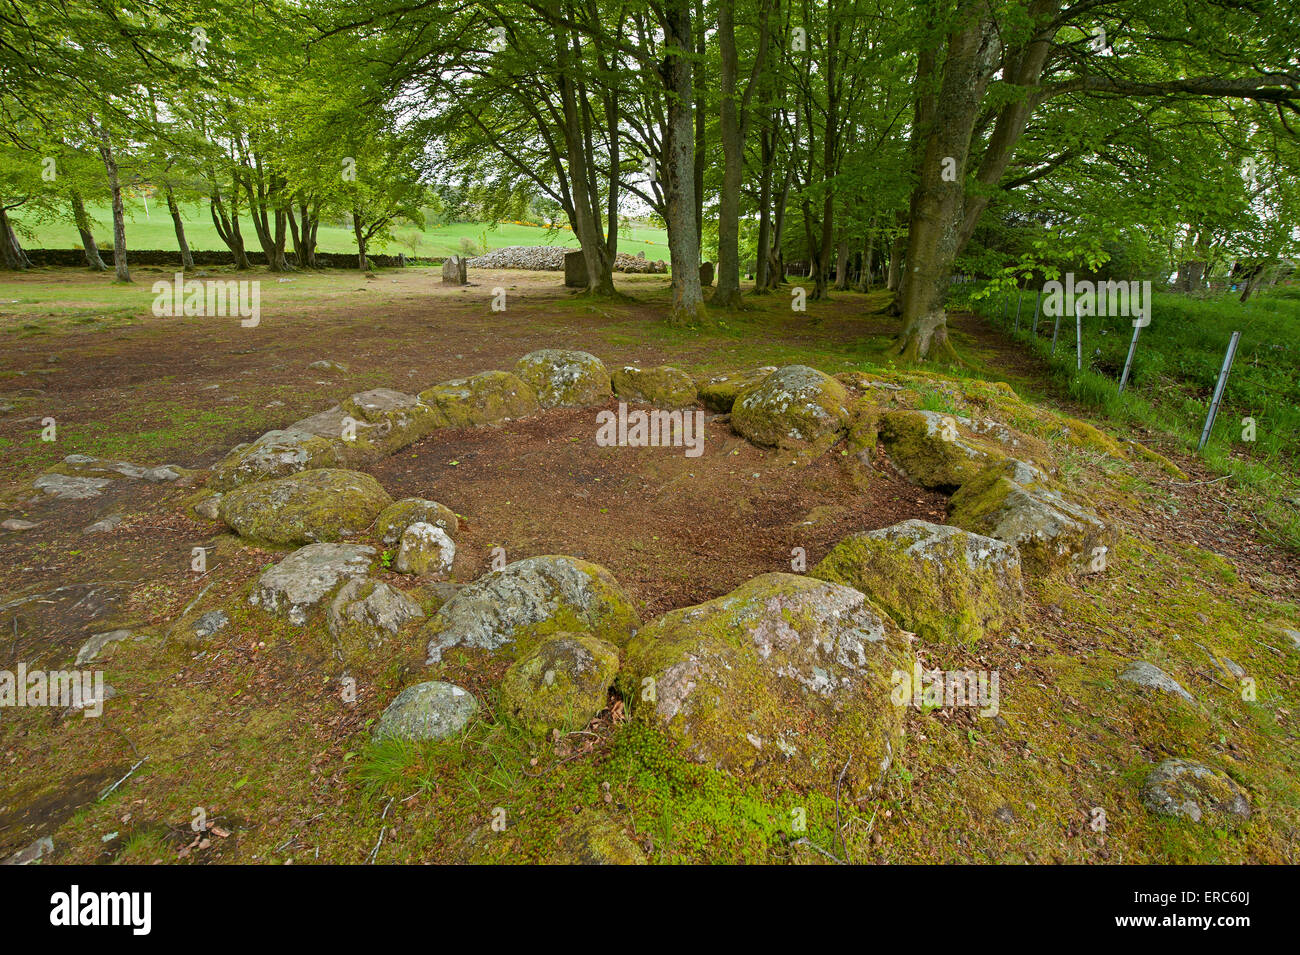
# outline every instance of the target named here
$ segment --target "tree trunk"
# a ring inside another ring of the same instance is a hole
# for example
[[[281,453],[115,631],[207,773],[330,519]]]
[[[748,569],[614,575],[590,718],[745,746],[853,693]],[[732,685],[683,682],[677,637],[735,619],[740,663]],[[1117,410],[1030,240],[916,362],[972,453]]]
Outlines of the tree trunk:
[[[90,270],[101,272],[107,270],[98,249],[93,233],[90,221],[80,194],[74,190],[70,196],[75,224],[81,237],[83,252],[87,266]]]
[[[166,189],[167,206],[172,219],[182,259],[183,269],[194,269],[194,260],[186,239],[183,222],[172,190],[169,185]]]
[[[851,287],[849,272],[850,245],[847,235],[841,233],[836,264],[836,279],[834,289],[842,291],[847,290]]]
[[[723,179],[719,200],[717,285],[710,301],[713,306],[731,308],[740,303],[739,228],[739,204],[743,167],[743,146],[736,92],[736,81],[738,68],[734,24],[734,0],[720,0],[718,7],[718,35],[721,63],[720,136],[724,160]]]
[[[246,253],[239,225],[238,187],[232,191],[232,208],[228,217],[220,189],[216,186],[214,178],[210,196],[210,215],[215,228],[219,236],[232,253],[237,270],[246,270],[252,267]]]
[[[891,244],[887,271],[886,286],[887,290],[897,293],[900,289],[901,281],[901,263],[906,241],[906,235],[901,233],[896,236]]]
[[[865,293],[870,291],[873,268],[874,246],[874,218],[867,231],[864,249],[862,255],[862,267],[858,286],[858,290]]]
[[[23,249],[13,229],[7,213],[6,207],[0,201],[0,257],[3,261],[5,268],[12,270],[23,270],[29,267],[31,263]]]
[[[1202,260],[1190,260],[1180,264],[1178,272],[1179,281],[1178,286],[1180,291],[1187,292],[1199,291],[1203,288],[1206,263]]]
[[[608,237],[602,230],[598,205],[600,200],[592,185],[595,181],[594,157],[588,150],[588,141],[583,128],[583,111],[586,107],[586,97],[577,91],[573,76],[577,71],[571,68],[572,56],[578,41],[576,36],[566,28],[557,28],[555,38],[556,63],[565,150],[569,171],[570,207],[566,209],[574,232],[579,241],[588,277],[586,293],[601,296],[614,296],[615,292],[612,276],[614,262],[609,250]]]
[[[924,51],[918,59],[918,89],[935,91],[918,97],[914,124],[913,157],[916,182],[911,197],[905,269],[900,283],[903,330],[892,352],[906,361],[937,359],[958,361],[947,334],[945,303],[952,267],[960,248],[966,211],[965,180],[974,128],[995,56],[1001,48],[996,26],[986,8],[973,6],[947,36],[944,62],[940,72],[936,51]],[[943,175],[948,167],[955,166],[955,176]]]
[[[105,169],[111,192],[114,238],[113,255],[116,281],[131,282],[128,265],[124,217],[124,208],[117,164],[107,132],[101,128],[99,150]]]
[[[359,269],[364,272],[370,269],[366,253],[367,240],[363,230],[362,220],[358,211],[354,209],[352,214],[354,235],[358,246],[358,251]]]
[[[672,278],[672,301],[669,321],[675,325],[704,320],[704,306],[699,274],[700,256],[697,232],[692,111],[694,102],[692,67],[688,54],[692,47],[690,0],[666,0],[658,10],[666,52],[659,69],[667,100],[665,138],[665,223],[668,229]]]

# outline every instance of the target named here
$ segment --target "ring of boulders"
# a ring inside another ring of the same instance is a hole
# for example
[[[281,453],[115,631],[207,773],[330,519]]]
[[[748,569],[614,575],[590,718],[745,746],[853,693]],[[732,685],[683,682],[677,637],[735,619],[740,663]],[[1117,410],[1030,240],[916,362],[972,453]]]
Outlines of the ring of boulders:
[[[912,639],[971,646],[1022,623],[1025,576],[1100,574],[1119,535],[1092,504],[1057,482],[1051,444],[1058,441],[1116,458],[1137,456],[1174,466],[1134,443],[1122,444],[1084,423],[1023,403],[1007,385],[916,374],[827,374],[802,365],[753,368],[700,380],[673,366],[607,368],[597,357],[581,351],[546,349],[523,356],[512,371],[490,371],[437,384],[415,395],[381,388],[352,395],[333,407],[236,447],[212,469],[193,509],[250,540],[298,547],[259,576],[248,602],[300,626],[322,618],[336,658],[349,669],[406,627],[419,627],[430,667],[438,668],[449,651],[479,652],[506,662],[495,713],[539,735],[580,730],[607,706],[614,688],[632,717],[659,725],[688,758],[743,777],[813,788],[837,781],[858,797],[876,791],[903,743],[904,708],[890,699],[896,676],[918,666]],[[459,519],[440,503],[414,498],[394,501],[373,478],[357,469],[443,428],[491,426],[551,408],[599,406],[614,398],[667,411],[703,407],[755,444],[788,452],[797,464],[839,447],[845,465],[866,481],[874,465],[892,467],[912,482],[951,495],[947,525],[916,520],[848,535],[805,575],[768,572],[723,596],[643,622],[616,577],[597,564],[566,555],[529,556],[447,591],[433,613],[374,575],[382,547],[397,549],[391,569],[425,580],[446,581],[454,558]],[[432,679],[403,689],[377,720],[374,737],[435,740],[461,733],[481,710],[472,693]],[[1221,773],[1191,763],[1156,767],[1142,793],[1151,810],[1199,819],[1202,809],[1240,817],[1245,799]],[[1151,665],[1137,660],[1121,679],[1144,692],[1188,694]],[[969,414],[923,408],[921,391],[969,408]]]

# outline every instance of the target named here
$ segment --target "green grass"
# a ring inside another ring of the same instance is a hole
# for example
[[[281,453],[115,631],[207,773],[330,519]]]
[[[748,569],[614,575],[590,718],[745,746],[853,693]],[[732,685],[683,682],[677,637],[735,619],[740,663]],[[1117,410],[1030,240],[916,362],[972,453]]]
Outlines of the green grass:
[[[510,246],[556,245],[578,247],[574,234],[566,229],[551,231],[543,227],[509,223],[454,223],[421,231],[410,223],[400,222],[393,226],[394,241],[374,244],[368,251],[383,254],[403,253],[420,257],[438,257],[461,252],[465,238],[481,249],[486,241],[487,250]],[[179,247],[171,220],[164,203],[128,200],[126,208],[127,249],[177,251]],[[81,247],[80,238],[70,215],[55,221],[25,223],[21,217],[13,218],[25,246],[30,248],[65,249]],[[213,225],[206,204],[194,203],[181,207],[187,241],[193,251],[226,251]],[[620,249],[631,254],[644,250],[648,259],[668,259],[666,232],[636,224],[620,236]],[[318,234],[318,251],[334,253],[356,253],[357,246],[351,229],[340,224],[321,223]],[[106,204],[88,204],[87,209],[95,223],[94,236],[102,250],[112,248],[112,215]],[[241,217],[241,230],[250,253],[259,250],[251,219]],[[414,248],[405,240],[414,234],[421,236]]]
[[[1140,334],[1128,385],[1122,395],[1117,388],[1132,337],[1131,319],[1123,317],[1084,318],[1082,370],[1077,370],[1074,321],[1062,318],[1055,355],[1052,351],[1052,323],[1040,317],[1037,336],[1032,332],[1033,292],[1025,293],[1019,331],[1015,327],[1015,298],[1005,319],[1001,295],[971,301],[968,305],[1023,343],[1047,364],[1052,379],[1072,400],[1117,422],[1139,426],[1168,435],[1188,451],[1196,450],[1226,349],[1233,331],[1241,331],[1239,346],[1213,430],[1202,455],[1211,469],[1234,475],[1241,485],[1265,496],[1262,516],[1281,542],[1300,549],[1300,509],[1294,504],[1300,490],[1300,288],[1280,288],[1241,304],[1233,292],[1200,297],[1158,292],[1153,297],[1152,321]]]

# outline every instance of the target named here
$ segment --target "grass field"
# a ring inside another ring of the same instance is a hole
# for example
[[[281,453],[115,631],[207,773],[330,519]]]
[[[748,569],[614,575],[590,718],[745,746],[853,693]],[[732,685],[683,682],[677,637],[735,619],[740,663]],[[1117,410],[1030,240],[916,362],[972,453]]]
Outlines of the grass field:
[[[454,223],[421,231],[408,222],[399,222],[393,228],[393,241],[372,244],[368,252],[395,254],[400,252],[420,257],[439,257],[461,252],[463,239],[469,239],[483,251],[510,246],[560,245],[577,247],[578,241],[569,229],[549,230],[544,227],[512,223]],[[154,199],[146,203],[139,198],[127,201],[127,249],[173,251],[179,248],[166,205]],[[70,216],[61,220],[25,223],[20,217],[14,220],[24,243],[28,248],[63,249],[80,247],[79,236]],[[213,225],[206,204],[195,203],[181,207],[189,247],[196,251],[221,251],[226,250]],[[636,223],[620,235],[621,250],[633,254],[644,250],[648,259],[668,258],[666,232]],[[318,233],[318,251],[333,253],[355,253],[357,248],[352,231],[343,225],[322,223]],[[112,247],[112,219],[108,205],[87,205],[95,224],[94,235],[102,250]],[[258,245],[251,220],[245,216],[240,220],[246,247],[255,252]],[[408,238],[419,235],[419,242],[413,247]]]

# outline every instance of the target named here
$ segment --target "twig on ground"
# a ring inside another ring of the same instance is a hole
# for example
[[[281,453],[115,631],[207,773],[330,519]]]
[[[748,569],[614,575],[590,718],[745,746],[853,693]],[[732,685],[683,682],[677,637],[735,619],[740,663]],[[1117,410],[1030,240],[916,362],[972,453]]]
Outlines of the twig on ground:
[[[133,775],[140,766],[150,758],[146,756],[138,761],[124,776],[103,792],[99,796],[97,801],[101,802],[124,782]]]

